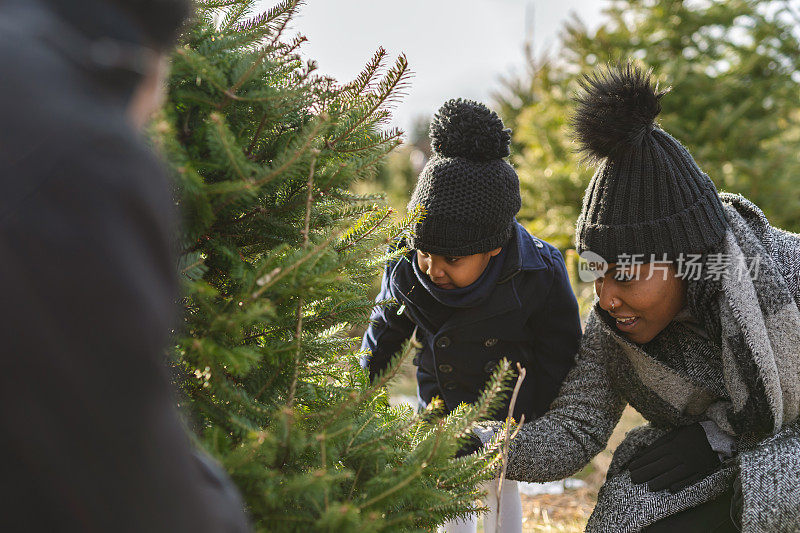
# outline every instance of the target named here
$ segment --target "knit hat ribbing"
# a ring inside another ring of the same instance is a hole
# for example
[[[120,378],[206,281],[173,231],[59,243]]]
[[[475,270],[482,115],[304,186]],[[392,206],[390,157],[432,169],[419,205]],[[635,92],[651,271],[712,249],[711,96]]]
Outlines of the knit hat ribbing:
[[[434,154],[422,170],[408,206],[410,211],[420,204],[424,209],[424,215],[408,240],[409,247],[441,255],[462,256],[486,252],[502,246],[508,241],[514,226],[515,216],[521,206],[518,178],[513,168],[504,158],[509,155],[510,133],[497,115],[482,104],[468,100],[457,99],[446,102],[431,121],[431,143]]]
[[[610,263],[616,263],[622,254],[642,254],[647,262],[653,253],[658,260],[665,255],[672,260],[683,254],[702,254],[716,247],[724,237],[727,221],[716,188],[708,176],[701,171],[685,147],[653,122],[661,109],[660,100],[667,91],[660,91],[651,82],[651,74],[629,64],[625,66],[614,66],[585,78],[582,83],[583,93],[578,97],[573,126],[581,150],[589,160],[598,163],[598,167],[585,193],[582,210],[576,225],[576,247],[579,253],[590,251],[600,255]]]

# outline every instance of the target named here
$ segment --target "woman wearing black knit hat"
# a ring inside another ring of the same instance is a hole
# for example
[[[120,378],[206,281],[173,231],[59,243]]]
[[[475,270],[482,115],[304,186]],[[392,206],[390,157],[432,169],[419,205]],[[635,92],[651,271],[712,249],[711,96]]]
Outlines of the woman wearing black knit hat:
[[[576,230],[576,246],[581,255],[604,267],[594,272],[597,299],[588,318],[577,361],[549,412],[524,427],[512,445],[508,474],[511,479],[534,481],[558,480],[577,471],[605,446],[627,402],[650,422],[631,431],[617,449],[586,531],[731,531],[784,532],[800,530],[800,235],[771,227],[761,210],[742,196],[718,193],[710,179],[702,172],[686,149],[654,122],[664,93],[651,80],[651,74],[630,65],[611,67],[584,79],[574,119],[577,143],[598,169],[587,188]]]
[[[578,308],[560,251],[530,234],[514,219],[521,205],[517,173],[505,159],[509,154],[510,135],[497,115],[479,102],[458,99],[445,102],[431,122],[431,138],[434,154],[421,173],[409,204],[410,211],[420,207],[425,211],[411,236],[396,244],[410,249],[403,257],[387,264],[377,302],[395,299],[400,307],[377,306],[363,341],[364,361],[372,377],[380,373],[409,337],[419,341],[419,352],[415,357],[419,397],[422,408],[438,396],[449,413],[460,404],[476,402],[500,359],[506,358],[525,367],[528,375],[519,391],[513,417],[530,421],[546,410],[574,362],[581,332]],[[496,510],[495,483],[485,487],[489,494],[485,531],[496,531],[492,524],[502,523],[497,533],[521,532],[521,505],[516,483],[504,483],[500,508]],[[477,531],[475,516],[448,522],[439,531],[466,533]],[[482,442],[477,435],[457,455],[479,448]],[[508,414],[508,403],[493,414],[500,421]]]

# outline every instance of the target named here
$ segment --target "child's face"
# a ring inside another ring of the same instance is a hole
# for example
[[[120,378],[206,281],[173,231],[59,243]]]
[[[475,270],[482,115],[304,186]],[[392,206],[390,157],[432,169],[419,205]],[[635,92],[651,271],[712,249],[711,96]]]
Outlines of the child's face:
[[[488,264],[491,258],[499,254],[502,248],[497,248],[488,252],[456,257],[431,254],[418,250],[416,254],[419,268],[431,278],[432,282],[442,289],[453,289],[468,286],[479,278]]]

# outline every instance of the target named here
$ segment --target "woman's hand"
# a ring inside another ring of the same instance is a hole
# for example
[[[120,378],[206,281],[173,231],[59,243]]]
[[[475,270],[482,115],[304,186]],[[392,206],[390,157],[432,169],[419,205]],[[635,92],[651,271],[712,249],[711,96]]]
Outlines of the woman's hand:
[[[483,443],[476,433],[470,430],[463,439],[455,455],[455,458],[463,457],[474,453],[482,449]]]
[[[711,448],[703,428],[698,422],[692,425],[680,427],[659,438],[639,453],[628,465],[632,482],[636,484],[647,483],[649,491],[657,491],[668,489],[673,493],[701,479],[715,469],[721,463],[718,454]]]

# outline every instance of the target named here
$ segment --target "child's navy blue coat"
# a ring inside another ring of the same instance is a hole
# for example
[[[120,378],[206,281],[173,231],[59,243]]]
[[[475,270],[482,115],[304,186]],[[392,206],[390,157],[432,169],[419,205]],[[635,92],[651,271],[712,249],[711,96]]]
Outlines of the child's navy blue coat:
[[[416,252],[412,250],[405,257],[410,261],[400,260],[387,264],[377,302],[393,298],[405,306],[398,316],[398,305],[377,307],[372,314],[372,322],[364,336],[362,348],[372,353],[362,358],[362,366],[368,367],[371,377],[382,371],[418,326],[417,339],[424,345],[415,359],[420,399],[427,404],[435,396],[440,396],[449,412],[462,402],[473,403],[477,400],[495,366],[502,358],[521,363],[527,370],[527,376],[521,388],[514,412],[515,420],[524,412],[526,420],[531,420],[546,411],[574,362],[581,334],[578,306],[570,285],[563,258],[555,247],[530,235],[520,224],[507,245],[505,262],[495,286],[483,304],[470,308],[456,308],[440,328],[432,328],[419,309],[421,287],[403,290],[400,278],[406,278]],[[508,403],[494,415],[498,419],[506,418]]]

